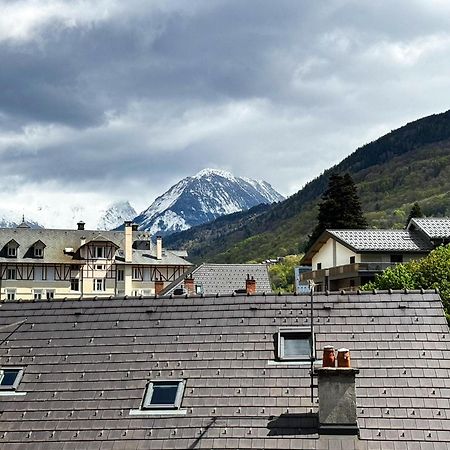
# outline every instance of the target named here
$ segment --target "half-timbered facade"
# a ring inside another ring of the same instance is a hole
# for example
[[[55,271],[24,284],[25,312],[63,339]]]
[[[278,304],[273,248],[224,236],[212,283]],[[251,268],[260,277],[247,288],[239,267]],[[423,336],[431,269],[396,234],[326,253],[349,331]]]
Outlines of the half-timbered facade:
[[[124,231],[105,231],[85,230],[81,222],[77,230],[31,229],[22,226],[14,229],[0,229],[0,300],[30,299],[77,298],[88,296],[108,297],[120,295],[145,296],[158,294],[163,288],[178,278],[192,265],[177,252],[163,249],[161,239],[157,239],[157,244],[152,243],[148,233],[135,230],[131,223],[127,223]]]

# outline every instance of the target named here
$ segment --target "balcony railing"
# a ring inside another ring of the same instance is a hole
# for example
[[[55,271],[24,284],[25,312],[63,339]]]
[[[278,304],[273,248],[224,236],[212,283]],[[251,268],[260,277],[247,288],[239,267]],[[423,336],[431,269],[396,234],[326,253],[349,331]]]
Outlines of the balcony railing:
[[[383,262],[361,262],[357,263],[349,264],[307,272],[301,274],[301,281],[312,280],[323,280],[327,275],[330,279],[335,278],[344,278],[349,275],[370,274],[381,272],[397,263]]]

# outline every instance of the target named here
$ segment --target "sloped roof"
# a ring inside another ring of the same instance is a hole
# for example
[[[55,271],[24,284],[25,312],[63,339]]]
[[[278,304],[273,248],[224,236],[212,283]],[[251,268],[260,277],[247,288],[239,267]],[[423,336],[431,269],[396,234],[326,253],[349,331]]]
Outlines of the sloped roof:
[[[319,237],[308,250],[300,262],[303,264],[311,264],[312,258],[331,237],[356,252],[380,252],[423,253],[430,252],[433,248],[431,241],[419,231],[411,230],[381,229],[366,229],[362,230],[352,229],[335,230],[327,229]]]
[[[315,297],[315,332],[318,359],[325,344],[351,348],[352,365],[360,370],[357,380],[357,410],[360,438],[319,436],[314,426],[317,403],[310,404],[309,363],[277,364],[274,358],[274,336],[280,326],[310,325],[308,296],[253,296],[250,303],[247,296],[61,301],[9,302],[1,304],[0,327],[28,318],[11,336],[11,329],[0,329],[0,339],[6,339],[1,348],[1,363],[26,367],[18,390],[26,395],[1,397],[2,407],[0,434],[2,450],[21,448],[72,449],[128,448],[233,449],[263,448],[354,449],[447,449],[450,441],[450,336],[439,295],[427,292],[418,293],[322,295]],[[181,405],[186,415],[130,415],[130,411],[139,409],[148,379],[186,379],[186,387]]]
[[[124,249],[124,231],[76,230],[46,229],[19,228],[0,228],[0,249],[13,239],[20,244],[20,250],[18,257],[13,260],[14,263],[31,263],[33,260],[29,258],[27,252],[38,240],[44,243],[45,247],[44,256],[39,262],[60,264],[69,263],[80,263],[70,254],[64,254],[64,248],[72,248],[76,251],[81,246],[82,238],[86,240],[84,245],[95,242],[111,242],[119,248]],[[177,264],[178,265],[192,265],[187,260],[168,250],[163,250],[163,260],[157,260],[155,250],[150,251],[139,250],[133,249],[133,264],[167,265]],[[11,263],[13,259],[0,256],[0,263],[4,262]],[[135,237],[139,240],[140,232],[135,232]]]
[[[246,288],[246,279],[248,275],[256,280],[256,292],[266,292],[268,293],[272,291],[267,266],[264,264],[217,264],[203,263],[190,272],[185,274],[173,283],[164,289],[161,295],[170,295],[177,288],[181,287],[185,278],[189,273],[193,276],[194,282],[202,285],[204,294],[230,294],[237,290]]]
[[[428,239],[425,238],[418,233],[413,231],[388,229],[366,230],[327,230],[330,234],[357,251],[389,251],[412,252],[421,252],[430,251],[433,247]]]
[[[408,229],[417,228],[421,230],[431,239],[450,239],[450,218],[445,217],[443,218],[413,218],[408,225]]]

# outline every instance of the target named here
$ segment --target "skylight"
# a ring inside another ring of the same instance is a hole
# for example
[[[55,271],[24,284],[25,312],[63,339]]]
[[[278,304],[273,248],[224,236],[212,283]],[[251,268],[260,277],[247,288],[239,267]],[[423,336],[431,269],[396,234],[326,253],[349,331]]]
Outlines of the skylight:
[[[150,381],[148,384],[142,406],[143,409],[177,409],[180,407],[185,384],[185,380],[162,380],[160,381]]]

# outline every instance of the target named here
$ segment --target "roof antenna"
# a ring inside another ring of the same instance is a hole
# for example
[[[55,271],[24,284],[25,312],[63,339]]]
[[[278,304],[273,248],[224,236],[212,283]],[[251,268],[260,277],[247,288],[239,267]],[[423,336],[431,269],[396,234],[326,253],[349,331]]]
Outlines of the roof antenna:
[[[311,338],[311,344],[310,367],[310,379],[311,399],[311,403],[314,403],[314,372],[315,350],[314,327],[314,309],[313,305],[314,293],[314,288],[315,284],[313,280],[309,280],[310,294],[310,316]]]
[[[2,332],[9,327],[15,326],[13,327],[15,327],[13,331],[6,336],[0,343],[1,346],[5,341],[7,341],[8,340],[10,336],[16,332],[20,327],[22,325],[27,321],[27,317],[26,319],[10,324],[1,326],[0,328],[0,332]]]

